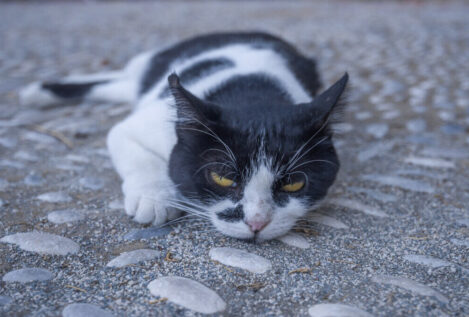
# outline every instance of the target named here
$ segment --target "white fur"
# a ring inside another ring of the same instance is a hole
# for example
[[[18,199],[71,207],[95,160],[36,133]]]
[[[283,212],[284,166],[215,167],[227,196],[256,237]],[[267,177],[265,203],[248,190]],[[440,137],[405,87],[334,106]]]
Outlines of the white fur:
[[[40,82],[34,82],[21,89],[19,93],[20,103],[23,105],[39,106],[39,107],[56,103],[58,99],[52,94],[49,91],[43,90]]]
[[[243,198],[240,202],[242,203],[246,221],[252,221],[252,220],[265,222],[269,223],[272,219],[275,206],[272,195],[272,191],[271,189],[275,180],[275,174],[264,164],[262,164],[247,183],[244,190]]]

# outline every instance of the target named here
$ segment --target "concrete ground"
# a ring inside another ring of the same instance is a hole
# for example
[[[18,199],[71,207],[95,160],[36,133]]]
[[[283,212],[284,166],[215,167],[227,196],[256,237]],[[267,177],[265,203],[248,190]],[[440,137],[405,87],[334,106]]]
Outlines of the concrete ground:
[[[469,5],[449,1],[432,3],[400,2],[373,3],[365,2],[188,2],[98,3],[0,4],[0,238],[22,232],[46,232],[74,240],[67,255],[47,254],[47,248],[59,246],[49,237],[27,241],[20,235],[16,244],[0,242],[0,316],[59,316],[69,303],[89,303],[87,316],[103,314],[97,307],[118,316],[143,316],[198,315],[168,296],[167,300],[153,296],[147,287],[152,280],[167,276],[181,276],[199,282],[216,292],[227,305],[221,316],[322,316],[336,308],[334,315],[375,316],[469,316],[469,31]],[[190,36],[216,30],[264,30],[283,36],[317,61],[326,87],[347,70],[351,78],[349,102],[341,132],[336,139],[343,167],[327,203],[311,216],[310,222],[297,229],[297,246],[274,241],[261,244],[244,243],[208,230],[199,222],[183,222],[169,229],[154,230],[134,223],[122,212],[119,178],[112,168],[105,146],[106,131],[130,111],[130,106],[93,103],[43,109],[25,108],[17,102],[17,89],[32,81],[56,78],[71,73],[85,73],[120,68],[132,55],[147,49],[164,46]],[[209,253],[213,247],[232,247],[265,257],[272,265],[265,273],[253,273],[211,260]],[[160,252],[152,259],[118,268],[105,265],[121,253],[139,249],[151,249]],[[43,281],[15,282],[10,272],[24,268],[39,268],[48,270],[30,273]],[[87,309],[81,307],[63,312],[68,316],[78,316]]]

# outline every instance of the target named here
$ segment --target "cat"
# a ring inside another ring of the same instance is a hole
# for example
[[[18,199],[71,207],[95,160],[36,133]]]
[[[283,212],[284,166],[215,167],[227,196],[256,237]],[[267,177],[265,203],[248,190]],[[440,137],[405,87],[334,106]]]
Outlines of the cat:
[[[55,82],[32,83],[21,91],[20,98],[24,104],[43,105],[78,100],[97,100],[135,103],[135,108],[127,118],[112,128],[108,135],[107,142],[113,163],[122,180],[125,211],[137,222],[159,225],[179,217],[182,212],[204,219],[223,234],[240,239],[263,241],[284,235],[325,197],[339,170],[339,160],[334,147],[332,126],[344,103],[341,98],[348,80],[347,73],[327,90],[316,96],[320,83],[315,61],[303,55],[289,43],[273,35],[257,32],[240,33],[218,33],[199,36],[186,40],[162,50],[146,52],[133,58],[123,70],[82,76],[71,76]]]

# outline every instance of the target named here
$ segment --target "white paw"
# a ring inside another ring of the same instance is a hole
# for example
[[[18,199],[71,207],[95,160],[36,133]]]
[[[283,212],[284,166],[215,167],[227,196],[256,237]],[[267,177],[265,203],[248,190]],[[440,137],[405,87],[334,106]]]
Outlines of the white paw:
[[[59,100],[53,96],[53,94],[46,90],[42,89],[42,84],[39,82],[35,82],[28,85],[20,90],[19,94],[20,104],[25,105],[44,106],[54,104]]]
[[[124,199],[124,205],[126,213],[130,216],[133,216],[133,220],[139,223],[152,223],[155,225],[160,225],[179,216],[179,211],[173,209],[168,207],[168,203],[171,195],[165,190],[154,184],[148,184],[144,186],[138,186],[132,185],[125,181],[123,185]]]

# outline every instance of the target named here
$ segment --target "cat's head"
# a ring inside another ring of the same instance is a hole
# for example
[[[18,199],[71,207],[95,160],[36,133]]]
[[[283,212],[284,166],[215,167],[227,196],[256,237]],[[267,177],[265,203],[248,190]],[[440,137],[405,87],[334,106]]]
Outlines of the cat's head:
[[[169,78],[170,87],[175,100],[178,117],[176,128],[178,141],[171,154],[169,172],[180,193],[188,202],[183,209],[196,213],[209,220],[217,230],[226,235],[242,239],[268,240],[285,234],[310,210],[323,198],[334,181],[339,168],[339,161],[332,142],[331,124],[339,107],[339,99],[345,88],[348,78],[347,73],[336,83],[309,103],[288,106],[271,104],[248,108],[243,106],[226,108],[200,100],[182,87],[177,76],[173,74]]]

